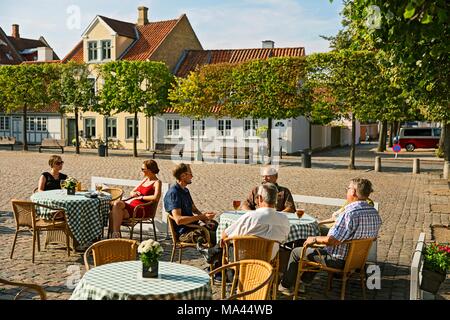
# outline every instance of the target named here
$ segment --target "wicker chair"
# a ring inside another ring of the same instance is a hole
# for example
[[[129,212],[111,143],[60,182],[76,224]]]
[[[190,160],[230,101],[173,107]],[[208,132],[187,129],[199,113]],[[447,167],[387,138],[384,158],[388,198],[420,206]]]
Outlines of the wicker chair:
[[[230,300],[264,300],[268,299],[270,290],[274,277],[274,269],[271,264],[265,261],[252,259],[242,260],[225,265],[222,266],[214,270],[209,273],[210,277],[219,272],[222,272],[227,269],[234,269],[234,274],[233,283],[237,284],[235,295],[233,288],[228,297],[223,297],[223,299]],[[222,291],[225,291],[224,284],[222,282]]]
[[[94,267],[109,263],[115,262],[126,261],[131,261],[136,259],[136,253],[138,245],[137,241],[133,240],[117,238],[118,239],[106,239],[95,243],[88,248],[84,254],[84,261],[86,270],[90,270],[88,259],[92,251],[93,263]]]
[[[0,278],[0,284],[7,285],[7,286],[24,287],[15,295],[14,300],[17,300],[25,291],[29,290],[34,291],[39,295],[41,300],[46,300],[46,293],[44,289],[40,286],[36,284],[19,282],[8,281],[8,280]]]
[[[33,237],[32,248],[32,263],[34,263],[36,240],[37,242],[38,251],[40,252],[40,242],[39,231],[60,231],[64,232],[66,239],[67,253],[70,257],[70,245],[69,238],[70,232],[68,227],[66,214],[64,209],[51,207],[45,205],[34,203],[30,201],[26,201],[13,199],[12,201],[11,199],[14,216],[16,223],[16,230],[11,250],[10,259],[12,259],[17,238],[18,233],[24,231],[30,231]],[[51,220],[45,220],[37,217],[36,212],[37,207],[45,208],[54,210],[53,215]]]
[[[108,237],[110,233],[109,227],[110,229],[111,223],[111,210],[114,202],[121,199],[124,191],[120,188],[103,188],[102,191],[110,194],[111,195],[110,206],[110,211],[108,225]],[[104,230],[102,236],[103,238],[104,236]],[[101,219],[102,221],[104,220],[102,219]]]
[[[122,198],[123,192],[124,191],[120,188],[103,188],[102,191],[110,194],[112,198],[111,201],[111,203],[117,200]]]
[[[246,259],[256,259],[270,262],[275,271],[272,292],[272,298],[276,299],[277,286],[278,282],[279,258],[278,253],[272,260],[273,247],[276,241],[262,238],[255,236],[237,236],[224,239],[225,249],[222,256],[222,265],[228,264],[230,261],[228,254],[231,246],[233,247],[233,261],[238,261]],[[222,300],[225,295],[225,291],[224,291],[226,279],[225,270],[223,270],[222,277]],[[232,291],[235,289],[236,283],[232,283]]]
[[[155,224],[155,217],[157,210],[158,202],[150,201],[145,203],[137,205],[134,209],[133,214],[129,218],[122,221],[122,226],[127,226],[130,230],[130,239],[133,239],[134,227],[138,224],[140,224],[140,242],[142,242],[142,223],[151,223],[153,226],[154,239],[157,241],[156,229]],[[151,215],[141,218],[137,218],[137,214],[141,209],[143,217],[145,215],[145,211],[149,210]],[[151,209],[146,209],[149,207]]]
[[[349,246],[347,258],[343,269],[338,269],[326,266],[326,265],[319,262],[304,260],[307,245],[303,247],[301,259],[298,270],[294,292],[294,300],[296,300],[298,295],[299,280],[303,272],[317,272],[324,271],[328,273],[328,282],[326,291],[330,290],[334,274],[338,274],[342,276],[341,296],[341,300],[344,300],[347,280],[351,277],[352,274],[359,272],[359,276],[363,295],[363,298],[366,299],[365,288],[366,277],[365,276],[365,266],[370,249],[375,238],[369,238],[365,239],[356,239],[343,242],[343,244],[348,244]],[[323,246],[312,246],[316,248],[323,248]]]

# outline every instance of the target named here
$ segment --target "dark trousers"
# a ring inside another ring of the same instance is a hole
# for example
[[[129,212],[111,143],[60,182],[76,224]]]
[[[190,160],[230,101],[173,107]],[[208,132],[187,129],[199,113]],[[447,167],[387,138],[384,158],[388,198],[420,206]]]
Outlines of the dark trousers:
[[[297,247],[292,250],[289,260],[286,272],[283,277],[281,283],[285,288],[289,288],[294,287],[297,275],[299,263],[303,247]],[[311,248],[307,248],[306,253],[307,259],[311,261],[320,262],[325,264],[330,267],[339,269],[343,269],[345,262],[344,260],[340,260],[332,259],[327,253],[325,249],[318,249],[324,260],[321,261],[318,253],[316,249]],[[304,272],[301,277],[302,282],[309,283],[315,278],[316,272]]]

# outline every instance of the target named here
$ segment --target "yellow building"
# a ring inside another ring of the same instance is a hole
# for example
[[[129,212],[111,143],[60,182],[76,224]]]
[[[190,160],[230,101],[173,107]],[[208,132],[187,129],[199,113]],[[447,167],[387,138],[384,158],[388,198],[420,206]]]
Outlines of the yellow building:
[[[83,62],[92,65],[91,74],[93,85],[96,91],[101,86],[102,81],[95,72],[94,66],[103,63],[119,60],[142,61],[160,61],[165,63],[172,72],[176,69],[180,57],[184,51],[189,49],[202,50],[202,47],[186,15],[182,15],[177,19],[153,22],[148,21],[148,8],[139,6],[137,23],[133,23],[121,21],[102,16],[96,16],[83,33],[82,39],[75,47],[61,62],[65,63],[70,61]],[[109,139],[113,141],[113,145],[120,148],[132,149],[134,133],[134,114],[126,113],[118,113],[106,119],[105,117],[93,112],[83,112],[79,118],[79,124],[80,134],[83,138],[104,139],[107,132]],[[138,149],[151,149],[153,142],[153,118],[147,118],[144,114],[138,114]],[[74,114],[67,114],[65,121],[65,131],[63,135],[70,144],[75,137],[75,119]]]

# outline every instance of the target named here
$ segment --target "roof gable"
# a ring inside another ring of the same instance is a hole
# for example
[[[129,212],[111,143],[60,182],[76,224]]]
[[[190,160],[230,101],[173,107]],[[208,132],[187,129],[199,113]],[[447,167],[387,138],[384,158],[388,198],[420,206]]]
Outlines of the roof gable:
[[[199,66],[207,64],[225,63],[238,63],[258,59],[266,59],[272,57],[296,57],[305,55],[305,51],[303,47],[297,47],[293,48],[269,48],[247,49],[235,49],[213,50],[187,50],[185,54],[181,57],[182,61],[180,61],[179,66],[175,71],[175,75],[181,77],[187,76],[190,72],[195,70]]]

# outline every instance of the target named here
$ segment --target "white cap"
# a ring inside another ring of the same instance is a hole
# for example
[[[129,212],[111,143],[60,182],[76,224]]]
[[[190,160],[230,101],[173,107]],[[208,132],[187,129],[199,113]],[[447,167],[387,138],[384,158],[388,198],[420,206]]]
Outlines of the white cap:
[[[276,169],[272,167],[265,167],[261,168],[261,176],[269,176],[276,175],[278,173]]]

